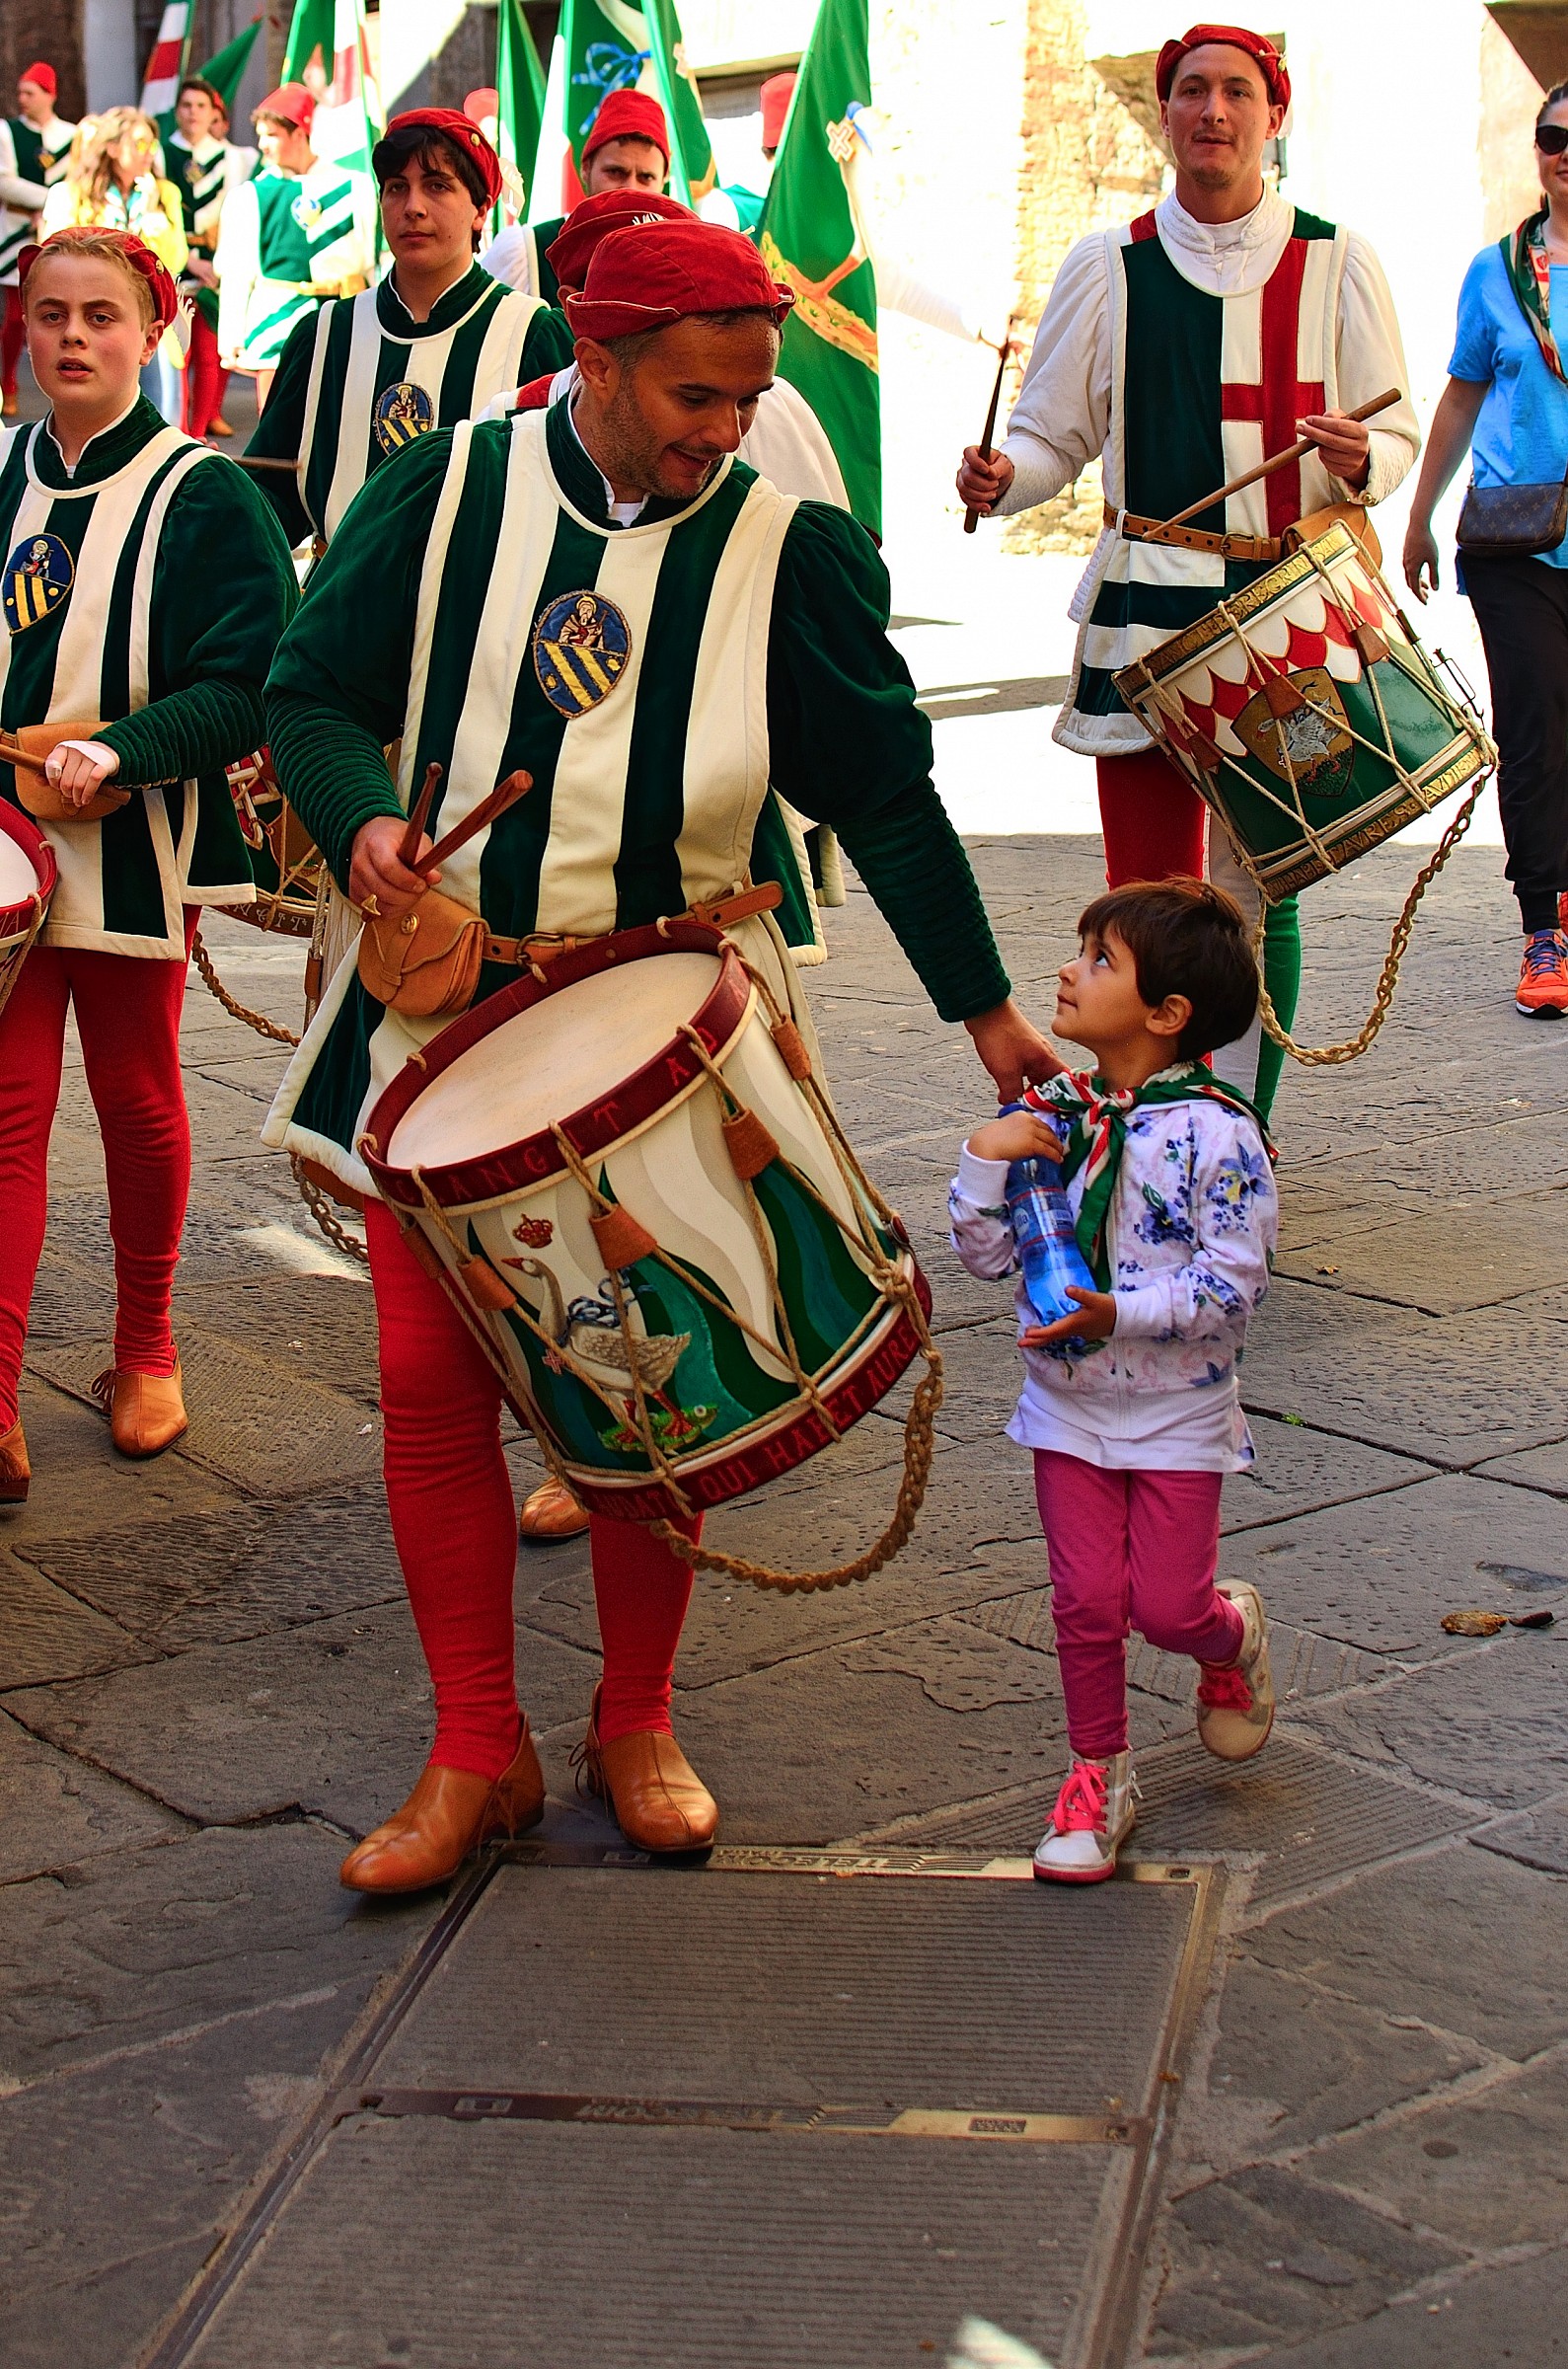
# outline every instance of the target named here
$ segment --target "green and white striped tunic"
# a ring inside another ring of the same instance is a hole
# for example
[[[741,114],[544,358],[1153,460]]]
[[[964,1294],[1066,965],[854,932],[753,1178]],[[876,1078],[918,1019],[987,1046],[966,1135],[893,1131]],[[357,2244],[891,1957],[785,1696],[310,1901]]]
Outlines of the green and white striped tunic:
[[[374,815],[404,808],[431,760],[446,767],[432,831],[445,832],[516,767],[533,775],[533,791],[443,867],[443,890],[504,935],[596,935],[673,914],[754,878],[789,880],[795,870],[771,788],[835,825],[949,1018],[990,1009],[1008,990],[965,860],[930,786],[931,734],[886,635],[886,577],[867,536],[842,511],[785,497],[743,465],[727,461],[693,502],[650,501],[635,524],[617,527],[563,404],[425,438],[368,485],[312,581],[297,627],[283,639],[269,691],[269,737],[281,782],[344,885],[355,832]],[[365,995],[350,959],[339,968],[275,1100],[263,1140],[308,1154],[362,1190],[369,1180],[353,1149],[371,1104],[398,1068],[443,1025],[394,1016]],[[380,742],[403,741],[397,796],[376,764]],[[493,964],[481,975],[482,997],[517,975]]]
[[[293,328],[321,299],[310,292],[313,285],[328,289],[347,278],[368,275],[374,259],[376,189],[369,175],[319,159],[300,177],[265,168],[230,191],[224,205],[216,267],[220,281],[219,342],[224,356],[251,370],[274,367]]]
[[[17,199],[28,190],[45,192],[63,175],[75,126],[55,117],[41,132],[22,118],[0,118],[0,184],[11,183],[10,198]],[[35,213],[23,204],[9,202],[0,194],[0,287],[17,285],[21,250],[37,236]]]
[[[297,487],[281,476],[260,480],[292,542],[311,534],[330,541],[360,485],[388,458],[418,434],[482,416],[492,400],[531,376],[570,358],[570,337],[563,320],[536,298],[510,291],[476,265],[432,306],[426,321],[414,322],[391,278],[353,298],[332,301],[294,329],[249,453],[299,460]]]
[[[91,442],[71,474],[44,423],[13,430],[0,445],[0,592],[7,630],[0,634],[0,726],[110,720],[98,736],[116,748],[131,801],[101,823],[46,825],[60,873],[42,942],[152,958],[185,958],[182,905],[250,901],[251,870],[222,768],[261,739],[261,689],[272,650],[296,599],[288,554],[273,520],[238,468],[165,423],[140,396],[128,415]],[[15,800],[15,774],[0,766],[0,795]]]
[[[224,202],[229,191],[250,178],[257,165],[257,151],[212,137],[193,150],[177,129],[164,142],[167,176],[181,194],[187,242],[193,252],[210,260],[216,248]],[[218,290],[203,283],[187,281],[184,291],[215,332],[218,320]]]

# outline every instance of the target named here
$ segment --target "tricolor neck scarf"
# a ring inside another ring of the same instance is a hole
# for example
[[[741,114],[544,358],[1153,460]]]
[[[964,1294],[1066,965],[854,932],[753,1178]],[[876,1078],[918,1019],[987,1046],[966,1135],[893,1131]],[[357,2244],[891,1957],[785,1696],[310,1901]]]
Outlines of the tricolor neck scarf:
[[[1519,225],[1514,233],[1500,242],[1500,250],[1517,301],[1535,337],[1547,368],[1559,383],[1568,379],[1550,325],[1550,263],[1544,243],[1549,210],[1545,205]]]
[[[1113,1089],[1099,1074],[1064,1071],[1039,1088],[1026,1088],[1023,1103],[1049,1117],[1070,1116],[1061,1171],[1064,1185],[1083,1169],[1083,1191],[1074,1228],[1078,1243],[1100,1290],[1112,1289],[1107,1223],[1125,1148],[1129,1114],[1139,1108],[1201,1100],[1217,1102],[1251,1119],[1258,1129],[1271,1163],[1279,1157],[1260,1113],[1242,1094],[1197,1061],[1163,1070],[1136,1089]]]

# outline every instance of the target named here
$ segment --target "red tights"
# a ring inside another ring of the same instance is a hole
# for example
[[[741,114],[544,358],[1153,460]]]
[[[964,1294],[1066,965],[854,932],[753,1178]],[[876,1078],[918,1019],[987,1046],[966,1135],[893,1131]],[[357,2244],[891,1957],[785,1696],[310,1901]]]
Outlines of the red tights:
[[[217,335],[198,307],[190,308],[191,339],[184,379],[184,431],[196,438],[205,438],[221,409],[230,374],[220,366]]]
[[[371,1202],[366,1221],[379,1323],[386,1484],[394,1536],[436,1699],[433,1763],[497,1777],[514,1756],[519,1728],[512,1591],[517,1552],[516,1510],[498,1432],[501,1396],[496,1376],[443,1292],[415,1261],[385,1205]],[[592,1517],[589,1542],[605,1670],[598,1730],[603,1742],[642,1730],[670,1731],[671,1674],[692,1587],[692,1570],[642,1525]]]
[[[25,322],[19,286],[8,286],[3,290],[4,316],[0,329],[0,392],[8,399],[17,393],[20,358],[25,342]]]
[[[118,1369],[167,1375],[176,1362],[170,1321],[172,1285],[190,1182],[190,1135],[181,1077],[179,1035],[187,973],[185,961],[34,947],[0,1019],[0,1431],[13,1425],[32,1293],[46,1225],[48,1140],[60,1091],[67,1011],[74,1006],[88,1083],[104,1143],[117,1297],[113,1361]],[[187,946],[198,915],[187,909]]]
[[[1182,781],[1169,761],[1155,747],[1124,755],[1095,760],[1108,886],[1116,887],[1134,880],[1166,879],[1179,874],[1200,879],[1204,876],[1206,808],[1201,799]]]

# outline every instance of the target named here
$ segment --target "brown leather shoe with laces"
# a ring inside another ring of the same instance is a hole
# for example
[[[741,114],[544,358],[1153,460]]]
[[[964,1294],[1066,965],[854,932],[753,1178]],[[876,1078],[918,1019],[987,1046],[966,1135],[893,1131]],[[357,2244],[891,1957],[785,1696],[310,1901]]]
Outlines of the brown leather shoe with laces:
[[[99,1375],[92,1385],[93,1394],[109,1416],[113,1447],[126,1458],[141,1459],[160,1454],[188,1429],[184,1398],[181,1362],[178,1355],[172,1373],[165,1377],[112,1368]]]
[[[653,1854],[690,1853],[709,1849],[716,1833],[719,1809],[670,1733],[639,1731],[601,1745],[597,1730],[602,1688],[595,1689],[587,1731],[575,1757],[580,1787],[607,1803],[628,1843]]]
[[[548,1544],[584,1534],[589,1526],[589,1514],[566,1486],[552,1476],[531,1491],[524,1500],[519,1516],[519,1534],[524,1544]]]
[[[540,1823],[545,1808],[545,1782],[526,1719],[517,1751],[508,1769],[497,1779],[428,1764],[405,1804],[347,1855],[338,1873],[344,1887],[372,1893],[413,1892],[449,1879],[472,1852],[499,1834],[510,1839]]]
[[[31,1470],[22,1422],[20,1418],[0,1438],[0,1503],[20,1503],[26,1501],[30,1490]]]

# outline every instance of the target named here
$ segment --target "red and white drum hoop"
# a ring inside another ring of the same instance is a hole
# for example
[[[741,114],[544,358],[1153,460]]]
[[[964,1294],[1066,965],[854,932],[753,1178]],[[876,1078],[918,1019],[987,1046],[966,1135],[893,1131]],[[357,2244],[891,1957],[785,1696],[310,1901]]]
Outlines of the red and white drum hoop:
[[[28,814],[8,800],[0,799],[0,1012],[4,1009],[20,975],[23,962],[41,930],[57,881],[57,867],[54,852],[45,834]]]

